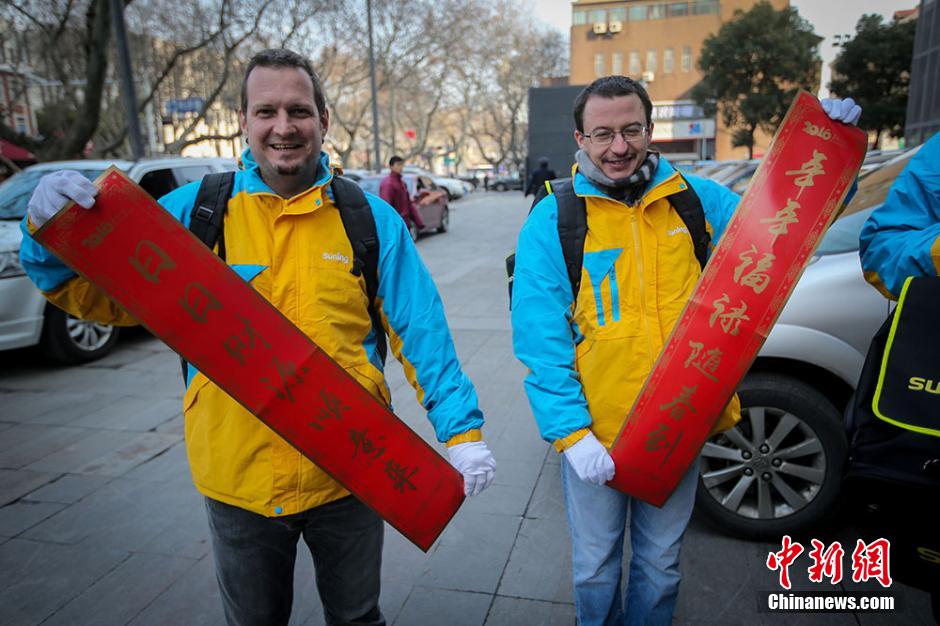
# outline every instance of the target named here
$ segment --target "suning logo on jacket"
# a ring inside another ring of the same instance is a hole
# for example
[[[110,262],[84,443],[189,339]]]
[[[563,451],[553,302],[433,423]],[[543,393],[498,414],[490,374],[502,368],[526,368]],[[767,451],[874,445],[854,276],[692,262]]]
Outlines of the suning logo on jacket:
[[[339,261],[345,264],[349,264],[349,258],[341,253],[331,253],[323,252],[322,256],[323,260],[332,261]]]
[[[667,231],[668,236],[674,236],[680,233],[684,233],[689,234],[689,230],[685,227],[677,227],[677,228]]]

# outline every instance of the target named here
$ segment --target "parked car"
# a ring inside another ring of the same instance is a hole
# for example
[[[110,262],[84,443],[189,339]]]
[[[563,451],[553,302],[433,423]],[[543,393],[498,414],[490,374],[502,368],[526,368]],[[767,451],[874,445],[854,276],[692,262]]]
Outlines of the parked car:
[[[19,251],[22,238],[20,222],[27,211],[27,202],[42,175],[61,169],[75,169],[90,179],[94,179],[112,165],[121,169],[156,199],[184,184],[201,179],[206,174],[235,168],[235,159],[199,158],[180,157],[125,161],[87,160],[43,163],[28,168],[0,184],[0,351],[39,345],[45,354],[55,360],[67,363],[79,363],[101,358],[112,350],[118,338],[119,330],[112,326],[82,321],[49,304],[26,276],[19,260]]]
[[[802,531],[828,516],[837,504],[847,446],[841,418],[859,377],[870,340],[890,311],[890,304],[863,279],[858,253],[859,232],[871,212],[883,203],[891,183],[916,150],[883,164],[859,182],[859,190],[849,207],[827,232],[739,389],[743,420],[729,431],[710,438],[703,447],[696,507],[722,530],[747,538],[777,540],[784,534]]]
[[[490,180],[489,187],[492,190],[498,191],[517,190],[521,191],[523,188],[524,182],[520,176],[517,173],[516,175],[504,176],[499,176]]]
[[[440,188],[446,191],[449,201],[453,201],[462,198],[467,193],[467,189],[463,181],[453,178],[436,175],[429,171],[419,167],[413,166],[404,166],[403,173],[425,176],[429,178]]]
[[[419,235],[432,232],[444,233],[449,229],[449,218],[448,195],[444,190],[437,186],[431,178],[425,175],[419,175],[404,173],[403,179],[408,190],[420,213],[425,224],[425,228],[419,231],[412,221],[408,220],[408,228],[412,238],[415,242]],[[357,182],[363,190],[379,197],[380,184],[386,175],[370,175]]]

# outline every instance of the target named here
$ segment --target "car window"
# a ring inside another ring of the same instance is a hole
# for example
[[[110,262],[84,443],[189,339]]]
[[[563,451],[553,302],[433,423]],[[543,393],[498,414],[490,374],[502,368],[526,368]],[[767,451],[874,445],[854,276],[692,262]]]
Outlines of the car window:
[[[38,182],[41,177],[55,170],[30,170],[22,171],[0,184],[0,219],[7,220],[19,220],[26,214],[28,202]],[[86,170],[76,170],[90,180],[95,180],[104,170],[102,169],[90,169]]]
[[[171,169],[159,169],[147,173],[143,176],[138,184],[154,198],[158,199],[177,188],[178,185]]]
[[[173,168],[177,176],[178,184],[181,186],[196,181],[200,181],[208,174],[213,173],[213,169],[208,165],[202,165],[198,166],[190,166]]]
[[[380,179],[378,178],[365,178],[357,182],[364,191],[372,194],[377,196],[379,195]]]
[[[860,232],[866,220],[877,207],[877,206],[849,215],[843,216],[835,221],[825,235],[817,250],[816,254],[820,256],[850,252],[857,252],[859,248],[859,238]]]

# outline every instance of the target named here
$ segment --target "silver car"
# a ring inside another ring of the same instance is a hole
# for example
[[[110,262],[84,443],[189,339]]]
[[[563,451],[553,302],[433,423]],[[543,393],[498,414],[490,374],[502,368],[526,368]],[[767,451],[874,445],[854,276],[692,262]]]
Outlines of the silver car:
[[[209,173],[235,169],[235,159],[178,157],[135,161],[98,161],[90,160],[43,163],[26,169],[0,184],[0,350],[4,350],[39,345],[45,354],[54,360],[69,363],[85,362],[103,357],[112,349],[118,338],[118,329],[112,326],[82,321],[49,304],[27,277],[19,261],[19,251],[22,238],[20,223],[27,210],[27,204],[38,181],[44,175],[60,169],[75,169],[92,180],[112,165],[120,168],[154,197],[158,198],[179,186],[200,179]]]
[[[742,406],[742,420],[735,428],[711,438],[703,448],[697,508],[720,528],[743,537],[778,540],[782,534],[797,532],[827,517],[837,503],[847,448],[842,416],[858,379],[872,337],[890,312],[890,303],[863,279],[857,245],[862,226],[873,210],[883,202],[891,183],[916,150],[912,150],[866,173],[850,206],[829,230],[793,292],[739,390]]]

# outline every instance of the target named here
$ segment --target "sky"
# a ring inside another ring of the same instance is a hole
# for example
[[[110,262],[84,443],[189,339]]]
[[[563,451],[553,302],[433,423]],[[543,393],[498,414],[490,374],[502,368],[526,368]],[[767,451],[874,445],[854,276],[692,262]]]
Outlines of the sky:
[[[836,35],[854,34],[857,21],[863,14],[880,13],[889,21],[896,10],[911,9],[920,4],[919,0],[791,0],[791,6],[796,7],[800,14],[812,24],[816,33],[825,38],[819,49],[823,62],[822,90],[819,95],[824,96],[829,93],[825,86],[831,78],[829,65],[834,59],[839,49],[833,45]],[[536,17],[567,34],[571,24],[571,2],[567,0],[530,0]]]

